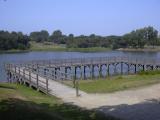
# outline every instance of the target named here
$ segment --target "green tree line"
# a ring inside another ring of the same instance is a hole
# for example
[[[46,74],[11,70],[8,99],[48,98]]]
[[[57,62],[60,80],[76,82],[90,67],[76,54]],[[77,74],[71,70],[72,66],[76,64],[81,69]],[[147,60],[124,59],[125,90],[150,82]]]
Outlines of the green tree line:
[[[7,31],[0,31],[0,50],[4,50],[17,49],[24,50],[29,48],[30,47],[29,40],[30,40],[29,36],[25,35],[21,32],[11,32],[11,33]]]
[[[149,46],[153,46],[160,45],[160,39],[158,36],[158,31],[154,28],[150,26],[148,27],[146,27],[132,31],[129,33],[125,34],[122,36],[101,36],[93,34],[92,34],[88,36],[83,35],[77,36],[72,35],[74,34],[65,35],[59,30],[54,31],[50,36],[49,33],[47,31],[43,30],[39,32],[32,32],[30,35],[31,40],[38,42],[40,42],[49,41],[58,44],[66,44],[67,47],[72,48],[79,48],[98,47],[109,47],[114,49],[121,48],[144,48],[145,45]],[[45,33],[47,34],[44,34]]]
[[[30,47],[29,43],[30,39],[31,41],[40,42],[52,42],[56,44],[64,44],[69,48],[79,48],[98,47],[109,47],[113,49],[122,48],[144,48],[145,45],[150,46],[155,46],[160,45],[160,37],[158,37],[158,31],[154,28],[150,26],[149,27],[145,27],[140,29],[134,30],[129,33],[125,34],[121,36],[113,36],[115,35],[109,36],[101,36],[93,34],[92,34],[88,36],[82,35],[78,36],[74,36],[74,34],[64,35],[61,30],[55,30],[51,35],[45,30],[31,32],[28,36],[23,34],[22,32],[13,32],[9,33],[8,31],[0,31],[0,50],[17,49],[27,49]]]

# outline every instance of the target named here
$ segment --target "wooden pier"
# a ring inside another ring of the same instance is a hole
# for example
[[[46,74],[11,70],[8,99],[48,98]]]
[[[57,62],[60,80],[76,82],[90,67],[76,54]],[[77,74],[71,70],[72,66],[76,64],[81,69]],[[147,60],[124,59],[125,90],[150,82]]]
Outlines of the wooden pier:
[[[58,82],[63,83],[64,80],[72,80],[73,82],[74,87],[78,89],[78,80],[96,79],[99,78],[104,77],[108,77],[112,74],[115,75],[120,74],[124,74],[137,73],[137,71],[141,70],[145,71],[147,70],[151,70],[160,69],[160,61],[157,61],[153,59],[134,58],[126,57],[93,57],[91,58],[85,58],[65,59],[43,60],[32,61],[26,62],[13,63],[9,63],[5,64],[6,74],[7,72],[7,78],[9,82],[17,82],[21,84],[26,84],[29,86],[34,87],[38,90],[48,93],[53,88],[49,85],[51,81],[56,82],[55,85]],[[98,75],[98,76],[95,75],[95,70]],[[105,70],[105,76],[103,73]],[[89,75],[88,77],[87,75],[87,71]],[[77,92],[77,96],[78,94],[78,90]],[[76,76],[78,75],[79,77]]]

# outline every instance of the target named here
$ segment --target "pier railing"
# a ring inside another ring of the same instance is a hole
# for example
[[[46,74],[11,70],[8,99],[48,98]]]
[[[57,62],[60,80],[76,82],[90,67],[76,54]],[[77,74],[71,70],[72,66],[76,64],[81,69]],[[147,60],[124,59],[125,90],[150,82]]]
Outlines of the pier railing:
[[[123,74],[123,64],[125,64],[128,66],[127,70],[129,74],[130,68],[132,66],[134,66],[134,73],[138,73],[137,72],[138,67],[142,67],[142,70],[147,70],[147,66],[148,67],[153,70],[154,69],[160,68],[160,60],[149,59],[141,58],[126,57],[122,56],[117,56],[119,57],[96,57],[84,58],[64,59],[43,60],[30,61],[28,62],[8,63],[5,64],[5,68],[7,72],[8,80],[9,82],[16,81],[20,83],[24,83],[23,82],[27,83],[31,86],[33,86],[42,91],[46,93],[50,92],[49,91],[49,80],[54,80],[63,83],[64,80],[72,80],[73,82],[74,87],[78,90],[78,82],[76,78],[77,71],[77,67],[81,69],[81,78],[84,79],[86,78],[85,73],[86,75],[86,67],[89,67],[92,80],[94,77],[94,66],[98,67],[99,71],[98,71],[100,78],[102,75],[102,66],[106,66],[107,70],[107,74],[109,77],[110,71],[110,65],[114,66],[114,70],[116,74],[118,63],[121,67],[121,72],[119,73]],[[68,73],[67,70],[69,68],[71,72]],[[61,69],[64,68],[64,71]],[[82,74],[82,70],[83,72],[83,77]]]
[[[71,66],[78,65],[95,64],[111,64],[117,62],[123,62],[137,64],[150,64],[159,65],[160,63],[160,61],[154,59],[142,58],[127,57],[123,56],[118,56],[120,57],[96,57],[82,58],[66,59],[61,59],[45,60],[38,60],[26,62],[22,62],[23,65],[28,66],[38,66],[36,65],[43,66],[51,67],[64,66]]]

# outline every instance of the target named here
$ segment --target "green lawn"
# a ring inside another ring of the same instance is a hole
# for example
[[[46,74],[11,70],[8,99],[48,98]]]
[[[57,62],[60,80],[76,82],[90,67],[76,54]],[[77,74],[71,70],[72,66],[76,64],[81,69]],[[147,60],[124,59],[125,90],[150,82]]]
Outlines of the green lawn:
[[[142,73],[138,75],[132,75],[120,76],[108,78],[104,79],[92,80],[80,80],[79,82],[79,86],[80,90],[82,90],[89,93],[108,93],[123,90],[145,86],[153,84],[160,83],[160,73],[158,74],[147,74],[149,75],[143,74]],[[65,83],[71,86],[74,83],[70,82],[67,82]]]
[[[54,44],[50,42],[41,43],[33,42],[34,41],[30,42],[31,45],[30,50],[33,51],[65,51],[66,49],[64,45],[60,45]]]
[[[31,47],[29,49],[25,50],[14,49],[2,51],[0,51],[0,53],[17,53],[22,52],[37,51],[54,51],[69,52],[103,52],[111,50],[111,48],[98,47],[82,48],[68,48],[64,45],[55,44],[51,42],[38,43],[36,42],[31,41],[31,43],[30,41]]]
[[[110,117],[106,117],[101,113],[94,110],[86,110],[72,105],[61,103],[63,102],[55,97],[51,96],[49,96],[44,94],[27,87],[15,84],[8,84],[0,83],[0,120],[117,120],[114,118]]]
[[[30,50],[35,51],[67,51],[71,52],[75,51],[80,52],[94,52],[107,51],[112,49],[109,48],[98,47],[84,48],[66,48],[66,46],[64,45],[60,45],[49,42],[42,43],[30,42],[31,46]]]

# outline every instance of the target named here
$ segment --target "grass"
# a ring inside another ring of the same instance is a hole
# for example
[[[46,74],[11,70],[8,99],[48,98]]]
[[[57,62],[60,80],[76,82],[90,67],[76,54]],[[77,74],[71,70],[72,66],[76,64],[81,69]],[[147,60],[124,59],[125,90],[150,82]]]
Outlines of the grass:
[[[31,43],[31,47],[30,50],[33,51],[62,51],[75,52],[73,51],[80,52],[95,52],[106,51],[111,50],[110,48],[98,47],[84,48],[66,48],[65,45],[60,45],[49,42],[42,43],[30,42]]]
[[[67,48],[67,51],[71,51],[72,53],[72,51],[83,52],[102,52],[111,50],[111,48],[97,47],[91,47],[89,48]]]
[[[93,80],[83,80],[79,81],[79,89],[84,91],[88,93],[108,93],[123,90],[136,88],[145,86],[153,84],[160,83],[160,72],[154,73],[156,72],[153,72],[148,74],[142,73],[144,74],[140,73],[136,75],[132,75],[120,76],[103,79]],[[65,83],[71,86],[73,84],[70,82]]]
[[[50,42],[41,43],[33,42],[34,41],[30,42],[31,46],[30,50],[33,51],[65,51],[66,47],[62,45],[60,45],[54,44]]]
[[[68,52],[102,52],[111,50],[111,48],[98,47],[82,48],[68,48],[64,45],[60,45],[56,44],[50,42],[38,43],[32,41],[30,42],[31,46],[30,49],[26,50],[19,50],[15,49],[3,51],[0,51],[0,53],[17,53],[22,52],[37,51],[58,51],[65,52],[63,51]]]
[[[31,50],[22,50],[16,49],[12,49],[10,50],[0,50],[0,54],[3,53],[1,54],[6,53],[20,53],[29,52]]]
[[[117,50],[124,51],[130,51],[133,52],[131,51],[136,52],[138,51],[139,52],[156,52],[160,51],[160,46],[153,46],[155,47],[151,46],[144,46],[144,48],[120,48]]]
[[[44,94],[27,87],[15,84],[0,83],[0,119],[3,120],[116,120],[115,118],[111,117],[107,117],[102,113],[95,110],[88,110],[77,107],[69,104],[65,104],[60,100],[55,97],[51,96],[48,96]]]

